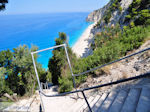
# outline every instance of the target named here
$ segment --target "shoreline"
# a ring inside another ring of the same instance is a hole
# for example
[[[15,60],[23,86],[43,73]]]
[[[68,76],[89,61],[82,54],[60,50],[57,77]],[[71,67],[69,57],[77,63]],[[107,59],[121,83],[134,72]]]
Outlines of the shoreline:
[[[94,26],[96,23],[92,23],[94,24],[89,25],[85,30],[78,40],[77,41],[72,47],[73,54],[74,53],[75,53],[77,57],[86,57],[91,54],[92,54],[92,49],[90,49],[90,44],[93,40],[93,35],[91,35],[91,31]]]

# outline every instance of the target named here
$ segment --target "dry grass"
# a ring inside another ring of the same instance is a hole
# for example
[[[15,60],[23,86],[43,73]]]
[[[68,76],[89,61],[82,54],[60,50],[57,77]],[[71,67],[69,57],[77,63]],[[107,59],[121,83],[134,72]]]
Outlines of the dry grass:
[[[147,38],[144,39],[144,43],[149,40],[150,40],[150,33],[149,31]]]
[[[130,77],[130,75],[123,71],[121,76],[120,79],[121,81],[121,79],[125,79]]]
[[[98,77],[104,75],[109,75],[110,74],[111,66],[107,66],[100,69],[96,69],[98,70],[94,71],[94,76]]]

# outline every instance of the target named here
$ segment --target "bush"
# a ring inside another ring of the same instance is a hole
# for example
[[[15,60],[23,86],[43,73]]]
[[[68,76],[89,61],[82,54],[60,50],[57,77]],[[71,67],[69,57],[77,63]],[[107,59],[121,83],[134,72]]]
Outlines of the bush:
[[[125,17],[125,21],[128,21],[132,18],[131,15],[126,15]]]
[[[130,27],[132,28],[136,26],[135,25],[133,21],[130,23]]]
[[[25,45],[12,49],[14,50],[10,51],[11,50],[1,51],[0,54],[0,69],[4,69],[2,70],[0,70],[0,72],[4,71],[2,72],[4,73],[0,73],[0,78],[3,77],[1,82],[3,83],[2,89],[0,86],[0,94],[6,93],[7,92],[8,94],[17,93],[17,94],[22,96],[26,94],[27,95],[31,95],[34,91],[37,85],[37,82],[33,74],[35,74],[32,60],[31,53],[32,51],[36,51],[38,49],[36,46],[32,46],[29,50],[29,47]],[[39,78],[40,76],[41,80],[45,80],[45,77],[44,77],[46,73],[44,69],[42,68],[41,64],[38,63],[37,60],[38,55],[36,54],[34,55],[36,66],[37,64],[37,69],[39,73]]]
[[[51,82],[52,82],[52,76],[51,72],[48,71],[47,75],[46,76],[46,81]]]
[[[71,49],[68,46],[69,56],[73,64],[72,66],[73,68],[73,73],[76,74],[86,71],[98,66],[102,65],[120,58],[121,57],[126,55],[128,51],[130,51],[134,49],[136,49],[141,46],[144,40],[147,36],[148,32],[150,32],[150,28],[148,27],[138,26],[134,26],[134,22],[131,22],[131,27],[125,26],[123,30],[124,31],[121,31],[119,25],[116,25],[116,27],[107,28],[106,27],[104,31],[95,35],[95,40],[93,47],[93,51],[94,49],[93,55],[87,56],[89,57],[77,59],[72,53]],[[63,57],[63,54],[59,53],[61,52],[61,50],[55,54],[55,61],[59,62],[59,63],[56,67],[53,63],[52,66],[53,67],[57,68],[57,70],[54,70],[54,71],[56,75],[56,71],[60,73],[60,75],[58,75],[58,78],[59,92],[66,92],[71,91],[73,87],[73,83],[72,78],[68,65],[66,61],[61,61],[64,59],[59,57]],[[83,75],[82,76],[76,77],[75,81],[76,81],[77,86],[86,81],[87,76]],[[92,76],[93,72],[89,73],[86,75],[91,74]],[[62,66],[57,66],[60,65]],[[53,73],[52,76],[53,78]],[[59,67],[59,71],[58,69]]]
[[[86,58],[80,59],[80,61],[76,62],[76,67],[74,68],[77,73],[89,70],[94,67],[99,66],[117,59],[122,56],[126,55],[127,52],[137,48],[141,46],[144,40],[147,36],[147,33],[150,32],[148,27],[144,28],[145,27],[134,27],[130,28],[126,26],[123,31],[122,33],[118,27],[114,28],[106,28],[105,31],[100,33],[95,36],[95,45],[93,45],[94,52],[93,55],[89,56]],[[86,77],[82,77],[83,80],[80,80],[81,76],[78,81],[78,83],[79,85],[80,81],[83,81],[83,83]]]
[[[111,11],[108,11],[108,12],[104,18],[105,22],[108,24],[111,17]]]
[[[121,6],[119,8],[120,13],[121,11],[122,13],[122,9],[123,10]]]
[[[70,78],[60,77],[59,80],[59,91],[60,93],[67,92],[71,91],[73,87],[73,81],[71,80],[68,79]]]
[[[150,19],[147,19],[145,23],[146,26],[150,25]]]
[[[130,21],[128,20],[134,20],[135,22],[135,24],[136,26],[141,25],[146,25],[147,20],[150,18],[150,12],[147,6],[149,6],[150,4],[149,0],[133,0],[133,1],[128,10],[129,12],[130,17],[128,17],[128,14],[126,20]]]

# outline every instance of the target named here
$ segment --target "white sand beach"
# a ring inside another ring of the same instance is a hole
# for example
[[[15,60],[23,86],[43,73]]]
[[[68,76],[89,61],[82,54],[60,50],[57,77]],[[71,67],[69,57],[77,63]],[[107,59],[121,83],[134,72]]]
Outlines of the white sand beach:
[[[92,52],[92,50],[90,48],[90,43],[92,42],[93,38],[93,36],[91,34],[91,30],[94,26],[96,23],[94,23],[89,26],[88,27],[81,36],[72,48],[73,52],[78,56],[76,57],[85,57],[91,54]]]

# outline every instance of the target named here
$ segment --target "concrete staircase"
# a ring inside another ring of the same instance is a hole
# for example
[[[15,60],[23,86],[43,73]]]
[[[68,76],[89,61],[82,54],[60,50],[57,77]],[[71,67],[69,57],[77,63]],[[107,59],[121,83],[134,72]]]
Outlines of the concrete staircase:
[[[125,84],[125,87],[123,87],[120,89],[115,89],[115,88],[106,92],[102,91],[101,93],[100,91],[94,92],[90,92],[90,95],[88,92],[87,99],[91,107],[93,112],[150,112],[150,79],[145,79],[140,82],[141,83],[135,84],[129,84],[131,85]],[[76,99],[76,94],[66,95],[68,96],[56,97],[46,97],[42,95],[42,99],[44,104],[45,112],[89,112],[89,110],[85,101],[80,92],[79,94],[80,98]],[[31,106],[28,105],[32,103],[24,103],[23,106],[26,107],[31,107],[29,108],[19,108],[15,110],[22,112],[24,111],[39,112],[40,101],[40,97],[38,97],[37,100],[34,100]],[[54,92],[52,93],[52,90],[44,90],[48,94],[57,94]],[[12,111],[12,108],[11,109],[10,107],[2,111]],[[20,107],[19,105],[20,103],[17,104],[12,106],[13,107],[15,107],[17,105]],[[31,99],[27,101],[30,102],[33,100]],[[24,102],[22,101],[21,101],[22,103]]]
[[[94,94],[87,97],[89,103],[93,111],[94,112],[150,112],[150,83],[145,83],[147,84],[141,85],[142,84],[134,85],[135,86],[120,89],[116,89],[112,90],[109,92],[100,93],[98,92]],[[45,107],[45,111],[48,112],[51,110],[51,111],[56,112],[89,112],[89,110],[86,103],[85,104],[85,100],[82,98],[77,99],[77,100],[70,98],[70,96],[60,97],[52,98],[48,98],[43,96],[43,100]]]
[[[97,98],[98,96],[94,98],[93,102],[90,102],[90,105],[93,111],[94,112],[150,112],[150,84],[149,87],[145,87],[139,88],[137,87],[124,90],[116,91],[115,90],[110,92],[111,93],[104,93],[101,97]],[[87,107],[86,108],[82,108],[77,112],[87,112],[89,111]]]

